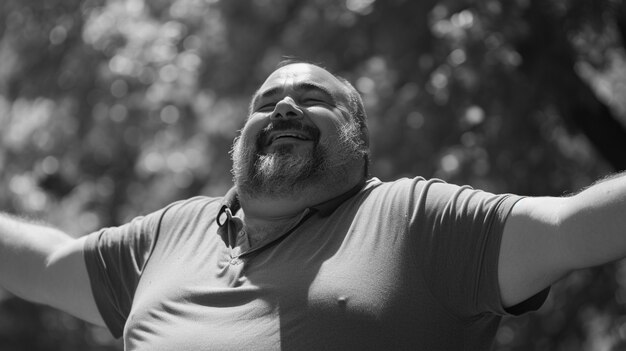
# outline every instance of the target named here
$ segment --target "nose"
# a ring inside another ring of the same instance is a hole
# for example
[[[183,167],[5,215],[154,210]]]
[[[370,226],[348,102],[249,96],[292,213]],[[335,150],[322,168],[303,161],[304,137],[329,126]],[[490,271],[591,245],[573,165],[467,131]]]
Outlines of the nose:
[[[298,119],[303,117],[303,113],[296,103],[291,97],[287,96],[281,100],[277,103],[271,116],[269,117],[272,119]]]

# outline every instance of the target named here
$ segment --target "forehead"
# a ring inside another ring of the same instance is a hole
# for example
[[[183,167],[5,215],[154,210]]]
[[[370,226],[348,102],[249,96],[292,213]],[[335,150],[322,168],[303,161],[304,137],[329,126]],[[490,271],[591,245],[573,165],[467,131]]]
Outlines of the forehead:
[[[296,89],[303,86],[318,86],[329,92],[335,99],[344,100],[347,94],[345,85],[329,72],[322,68],[314,65],[303,63],[298,63],[285,66],[278,69],[273,72],[260,87],[256,95],[259,96],[269,91],[278,92],[284,92],[290,89]]]

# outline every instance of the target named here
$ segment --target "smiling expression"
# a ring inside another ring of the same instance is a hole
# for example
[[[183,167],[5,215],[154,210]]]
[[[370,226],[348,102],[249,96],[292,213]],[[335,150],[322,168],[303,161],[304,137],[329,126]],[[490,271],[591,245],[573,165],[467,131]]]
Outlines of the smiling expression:
[[[303,196],[303,191],[312,191],[311,198],[319,197],[320,190],[331,193],[345,190],[346,184],[362,176],[367,148],[361,137],[359,124],[351,115],[349,86],[327,71],[317,66],[303,63],[294,63],[282,67],[273,72],[255,94],[250,105],[249,115],[240,135],[235,141],[232,152],[234,181],[240,194],[249,197],[281,198]]]
[[[262,154],[275,152],[288,149],[296,153],[303,153],[308,151],[318,143],[325,143],[332,139],[337,137],[337,131],[347,123],[351,123],[348,111],[345,86],[334,76],[322,68],[313,65],[298,63],[283,67],[271,74],[255,95],[250,106],[250,115],[242,133],[242,137],[252,136],[260,133],[258,151]]]

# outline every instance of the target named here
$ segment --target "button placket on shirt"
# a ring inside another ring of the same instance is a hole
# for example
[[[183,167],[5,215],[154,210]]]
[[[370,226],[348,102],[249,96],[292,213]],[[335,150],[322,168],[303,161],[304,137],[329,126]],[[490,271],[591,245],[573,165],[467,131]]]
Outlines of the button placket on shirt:
[[[229,253],[230,257],[229,262],[232,265],[237,265],[243,263],[243,261],[240,257],[242,254],[249,250],[249,241],[245,231],[243,228],[243,223],[240,218],[233,216],[229,217],[228,224],[228,239]]]
[[[289,229],[277,236],[270,237],[265,240],[260,242],[253,247],[249,246],[249,239],[247,235],[245,235],[245,231],[241,230],[244,232],[243,238],[244,237],[247,243],[246,249],[241,250],[240,256],[244,256],[262,249],[281,239],[289,235],[293,232],[312,215],[316,212],[310,208],[306,208],[302,213],[298,219]],[[237,217],[233,217],[237,219]]]
[[[259,243],[252,248],[250,244],[249,238],[244,228],[243,221],[238,217],[234,216],[229,208],[226,205],[222,213],[226,214],[227,218],[221,225],[220,230],[222,237],[227,244],[229,252],[228,262],[232,265],[237,265],[245,262],[244,256],[262,249],[276,241],[290,234],[294,231],[307,219],[317,211],[309,208],[305,209],[297,220],[289,229],[277,236],[271,237]]]

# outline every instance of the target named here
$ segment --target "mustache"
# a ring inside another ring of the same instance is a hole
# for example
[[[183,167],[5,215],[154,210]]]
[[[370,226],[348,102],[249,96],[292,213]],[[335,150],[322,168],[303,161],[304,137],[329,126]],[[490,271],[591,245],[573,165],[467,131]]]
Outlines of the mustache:
[[[257,147],[261,148],[262,146],[267,144],[268,138],[270,133],[280,131],[298,131],[306,135],[312,139],[316,144],[319,139],[320,133],[318,128],[308,125],[303,124],[300,120],[277,120],[267,125],[264,129],[259,132],[257,139]]]

